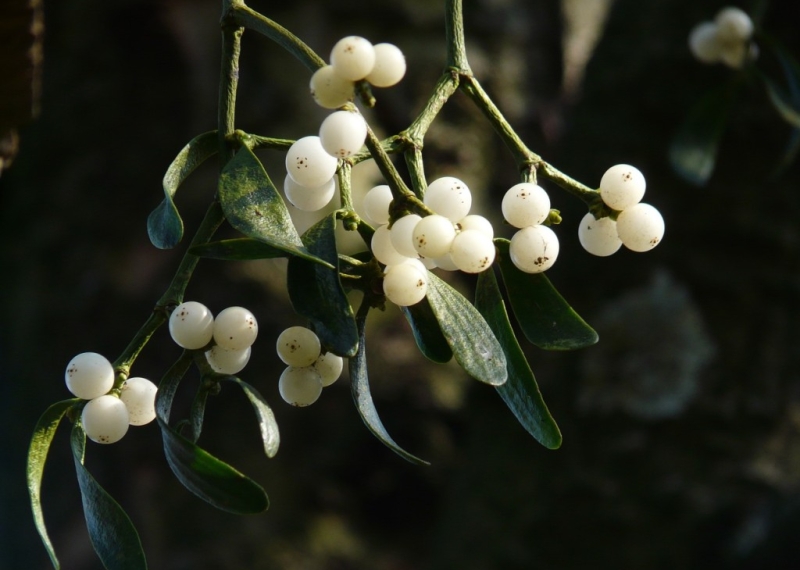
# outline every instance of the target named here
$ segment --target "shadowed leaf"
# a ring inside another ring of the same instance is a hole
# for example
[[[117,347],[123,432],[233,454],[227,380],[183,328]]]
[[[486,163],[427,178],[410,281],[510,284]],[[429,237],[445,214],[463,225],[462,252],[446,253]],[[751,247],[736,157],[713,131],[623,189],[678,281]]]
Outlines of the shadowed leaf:
[[[145,570],[147,565],[139,536],[130,519],[121,507],[97,482],[84,466],[84,457],[86,436],[79,422],[76,422],[72,429],[71,446],[81,494],[84,513],[90,538],[95,551],[107,570]]]
[[[672,140],[669,151],[670,162],[676,173],[689,182],[701,186],[707,182],[714,170],[719,143],[724,130],[732,100],[732,89],[725,85],[725,87],[708,93],[691,108]]]
[[[26,474],[27,478],[27,484],[35,525],[54,567],[58,569],[60,565],[47,532],[41,502],[41,487],[45,465],[50,447],[60,422],[68,410],[83,401],[77,398],[57,402],[49,407],[38,420],[31,439],[28,453]]]
[[[427,298],[414,305],[406,307],[400,307],[410,325],[417,345],[422,354],[429,359],[438,363],[447,363],[452,359],[453,353],[445,338],[427,299]]]
[[[161,249],[168,249],[174,247],[180,242],[183,234],[183,223],[173,199],[179,187],[190,174],[203,162],[217,152],[218,148],[217,131],[211,131],[202,134],[191,140],[180,152],[170,165],[163,179],[164,200],[149,215],[147,223],[148,235],[154,246]]]
[[[217,241],[191,247],[189,253],[200,257],[223,260],[252,260],[288,257],[287,252],[251,238],[237,238]]]
[[[354,355],[358,346],[358,333],[352,309],[339,279],[338,268],[339,261],[336,249],[335,232],[336,218],[335,214],[330,214],[313,226],[301,237],[310,253],[331,264],[335,269],[331,269],[295,256],[289,260],[287,275],[287,283],[290,300],[296,312],[310,320],[323,346],[340,356],[349,357]]]
[[[555,421],[547,408],[530,367],[512,329],[494,272],[490,269],[481,273],[478,278],[475,306],[484,317],[501,344],[507,358],[508,379],[505,384],[496,388],[500,396],[524,428],[539,442],[546,447],[552,449],[558,449],[562,442],[562,435]]]
[[[255,409],[265,453],[270,458],[274,457],[277,453],[279,447],[280,439],[277,422],[271,409],[261,394],[252,386],[233,376],[228,376],[225,380],[233,382],[240,386]]]
[[[509,253],[509,241],[504,239],[494,239],[498,250],[498,262],[513,312],[526,338],[532,343],[540,348],[548,350],[572,350],[592,345],[598,341],[598,335],[572,308],[559,293],[543,273],[533,274],[522,272],[511,261]]]
[[[353,397],[358,411],[367,428],[383,443],[393,451],[413,464],[429,465],[429,463],[409,453],[396,444],[383,425],[378,414],[371,396],[367,371],[365,336],[366,311],[360,310],[357,319],[357,324],[359,332],[359,345],[355,356],[349,359],[349,372]]]

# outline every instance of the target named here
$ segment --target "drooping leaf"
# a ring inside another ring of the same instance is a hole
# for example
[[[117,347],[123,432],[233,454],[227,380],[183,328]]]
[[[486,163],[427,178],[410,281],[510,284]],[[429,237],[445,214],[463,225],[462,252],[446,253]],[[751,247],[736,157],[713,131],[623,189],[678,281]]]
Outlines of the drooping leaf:
[[[280,442],[280,437],[277,423],[274,414],[264,398],[255,388],[236,377],[229,376],[225,379],[239,385],[255,409],[265,453],[270,459],[277,454]]]
[[[157,421],[161,429],[166,459],[173,472],[182,484],[201,499],[222,510],[242,514],[258,513],[267,509],[269,504],[267,495],[260,486],[229,465],[216,458],[180,434],[169,425],[171,406],[179,384],[192,362],[192,351],[184,351],[181,356],[169,369],[159,384],[156,400]]]
[[[175,431],[162,420],[157,418],[161,429],[166,459],[174,474],[185,487],[201,499],[222,510],[238,514],[252,514],[265,511],[269,505],[268,497],[263,488],[231,466],[215,457]]]
[[[456,360],[469,375],[482,382],[495,386],[502,385],[507,380],[506,362],[502,347],[484,319],[474,306],[462,295],[429,271],[428,278],[427,299],[440,327],[442,333],[451,349]]]
[[[338,275],[338,254],[336,250],[335,235],[336,215],[332,213],[307,230],[302,239],[310,253],[331,264],[336,270],[296,257],[291,258],[288,265],[287,280],[289,296],[295,311],[310,320],[323,345],[336,354],[345,357],[353,356],[358,346],[358,333],[353,312]]]
[[[558,449],[562,442],[562,435],[554,419],[548,410],[531,369],[513,331],[494,272],[490,269],[481,273],[478,278],[475,307],[481,312],[503,348],[507,360],[508,379],[505,384],[496,388],[497,392],[521,424],[536,440],[549,449]]]
[[[419,303],[406,307],[400,307],[410,325],[417,345],[422,354],[429,359],[438,363],[447,363],[452,359],[453,353],[443,334],[435,315],[431,309],[429,301],[425,298]]]
[[[189,253],[200,257],[223,260],[251,260],[287,257],[288,255],[285,251],[251,238],[235,238],[211,242],[191,247]]]
[[[60,422],[69,410],[81,402],[77,397],[55,403],[48,408],[38,420],[31,439],[28,453],[26,473],[29,496],[35,524],[37,530],[54,567],[58,569],[60,565],[47,532],[41,502],[41,487],[45,465],[50,447]]]
[[[592,345],[598,341],[598,335],[571,307],[543,273],[531,274],[520,271],[512,262],[509,253],[509,240],[499,239],[494,240],[498,250],[497,258],[512,310],[526,338],[535,345],[546,350],[572,350]]]
[[[732,90],[729,86],[709,92],[692,107],[673,138],[669,151],[670,162],[676,173],[689,182],[701,186],[707,182],[714,170],[719,143],[724,130],[732,100]]]
[[[373,400],[371,396],[367,371],[365,336],[366,312],[360,310],[356,320],[359,332],[359,345],[355,356],[349,359],[349,373],[351,381],[351,388],[356,407],[362,419],[369,430],[374,435],[385,445],[409,462],[422,465],[429,465],[429,463],[406,451],[398,445],[388,433],[379,417]]]
[[[764,47],[770,49],[778,60],[782,68],[788,89],[788,93],[792,106],[795,110],[800,109],[800,65],[794,57],[782,46],[771,38],[765,38]],[[793,126],[786,145],[777,163],[773,176],[778,176],[792,164],[800,151],[800,130],[799,126]]]
[[[800,128],[800,109],[793,102],[791,96],[784,91],[778,84],[761,72],[758,76],[762,81],[766,90],[769,99],[781,118],[790,125],[796,128]]]
[[[100,486],[84,465],[84,457],[86,436],[79,422],[76,422],[72,429],[71,444],[76,471],[81,494],[84,513],[91,542],[95,551],[107,570],[145,570],[147,565],[139,536],[129,517],[116,501]]]
[[[174,196],[180,186],[184,181],[199,165],[218,151],[217,131],[211,131],[202,134],[191,140],[179,153],[168,168],[163,179],[164,200],[149,215],[147,225],[149,238],[155,247],[162,249],[168,249],[174,247],[180,242],[183,234],[183,223],[174,202]]]
[[[309,253],[304,246],[280,195],[258,159],[249,148],[243,146],[225,166],[220,174],[218,192],[221,205],[228,221],[233,227],[246,236],[260,241],[291,255],[328,266],[331,265]]]

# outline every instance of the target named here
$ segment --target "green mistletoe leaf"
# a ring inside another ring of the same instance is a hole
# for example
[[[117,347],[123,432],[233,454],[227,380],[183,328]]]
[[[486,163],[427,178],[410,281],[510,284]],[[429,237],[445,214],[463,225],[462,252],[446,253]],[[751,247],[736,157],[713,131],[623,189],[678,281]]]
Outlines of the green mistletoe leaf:
[[[503,348],[508,364],[508,381],[495,389],[520,423],[536,440],[549,449],[558,449],[562,442],[562,435],[555,421],[547,408],[532,371],[519,344],[511,326],[498,284],[493,270],[486,270],[479,275],[477,284],[475,305],[484,317]]]
[[[546,350],[572,350],[592,345],[598,341],[598,335],[571,307],[543,273],[531,274],[520,271],[512,262],[509,253],[509,240],[499,239],[494,240],[498,250],[497,258],[512,310],[526,338],[535,345]]]

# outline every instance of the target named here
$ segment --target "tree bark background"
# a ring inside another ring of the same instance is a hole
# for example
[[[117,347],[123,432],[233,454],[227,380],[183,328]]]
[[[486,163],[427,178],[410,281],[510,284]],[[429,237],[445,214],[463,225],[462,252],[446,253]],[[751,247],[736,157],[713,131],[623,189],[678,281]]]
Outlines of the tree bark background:
[[[608,259],[592,258],[579,247],[576,228],[584,207],[554,187],[546,186],[562,215],[560,260],[547,275],[601,336],[599,345],[576,353],[548,353],[526,348],[546,400],[565,436],[561,450],[545,451],[525,433],[492,390],[464,377],[456,366],[435,366],[419,355],[401,314],[392,308],[370,320],[368,358],[376,405],[388,430],[403,447],[433,463],[430,468],[411,467],[384,447],[365,429],[352,404],[347,377],[328,389],[313,407],[298,410],[282,404],[276,386],[281,367],[272,345],[282,328],[302,322],[291,312],[279,264],[203,262],[186,295],[219,311],[230,305],[248,306],[259,318],[260,336],[243,376],[271,402],[281,428],[282,448],[275,460],[263,458],[248,401],[230,389],[210,401],[201,444],[263,484],[272,499],[269,513],[239,518],[212,509],[181,488],[165,464],[157,427],[135,428],[116,446],[88,446],[88,468],[132,516],[153,569],[526,569],[795,568],[800,558],[800,392],[798,353],[800,213],[798,164],[774,178],[771,171],[790,134],[754,84],[736,105],[721,146],[717,170],[706,188],[692,187],[675,176],[666,161],[670,138],[693,102],[731,72],[695,62],[685,45],[690,28],[723,6],[715,2],[615,0],[582,80],[562,59],[565,25],[558,3],[541,0],[483,0],[465,3],[467,47],[473,69],[530,147],[577,180],[595,187],[606,168],[621,161],[639,166],[648,180],[647,200],[663,211],[667,226],[664,242],[646,256],[623,251]],[[217,1],[46,1],[41,116],[19,130],[20,146],[14,165],[0,176],[1,257],[4,267],[0,340],[0,569],[49,567],[33,527],[23,481],[27,442],[39,414],[51,403],[67,397],[62,372],[74,354],[90,350],[116,357],[164,290],[185,246],[162,252],[149,245],[144,220],[161,199],[161,176],[173,157],[192,136],[214,128],[219,50]],[[338,38],[352,34],[397,44],[406,54],[410,73],[398,87],[376,91],[378,105],[368,118],[386,134],[405,128],[444,66],[443,7],[433,2],[302,1],[280,4],[254,0],[251,5],[294,32],[324,57]],[[326,113],[305,96],[310,73],[277,47],[252,33],[244,34],[237,126],[262,135],[295,138],[313,133]],[[519,176],[505,149],[467,99],[457,94],[425,140],[427,177],[452,173],[479,191],[479,209],[500,227],[499,200]],[[43,492],[46,521],[66,569],[99,569],[86,534],[64,427],[48,461]],[[216,164],[200,168],[177,196],[188,234],[196,226],[215,189]],[[134,373],[157,380],[178,353],[165,331],[160,331],[134,366]],[[770,2],[762,25],[800,56],[793,3]],[[281,154],[259,154],[276,182],[283,178]],[[374,177],[365,169],[358,177],[367,185]]]

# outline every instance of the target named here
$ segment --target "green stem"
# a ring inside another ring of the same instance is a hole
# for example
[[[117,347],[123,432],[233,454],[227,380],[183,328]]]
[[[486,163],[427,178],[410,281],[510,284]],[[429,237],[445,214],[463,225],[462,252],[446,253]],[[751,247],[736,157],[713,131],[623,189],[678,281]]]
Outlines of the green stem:
[[[447,66],[454,68],[461,74],[470,75],[472,74],[467,58],[465,44],[463,20],[462,0],[447,0],[446,5],[445,30],[447,47]]]
[[[242,4],[232,5],[231,19],[239,25],[252,30],[270,39],[285,49],[299,60],[312,72],[326,65],[325,61],[321,58],[305,43],[286,29],[267,17]]]
[[[423,139],[433,121],[452,95],[455,93],[459,86],[459,74],[452,71],[446,71],[439,79],[431,95],[428,99],[423,109],[407,129],[400,133],[399,138],[405,141],[407,145],[412,145],[421,149],[423,145]]]
[[[424,199],[424,194],[427,187],[427,183],[425,175],[423,158],[421,148],[414,147],[405,151],[404,156],[411,180],[412,187],[415,193],[420,199]]]
[[[241,51],[241,39],[245,28],[236,24],[230,16],[231,11],[240,6],[235,0],[233,4],[223,15],[222,24],[222,49],[220,79],[218,99],[218,133],[222,168],[233,156],[235,151],[228,141],[235,134],[235,109],[239,75],[239,58]]]

